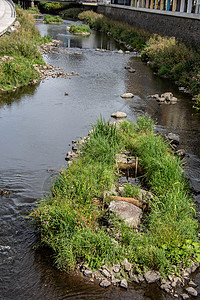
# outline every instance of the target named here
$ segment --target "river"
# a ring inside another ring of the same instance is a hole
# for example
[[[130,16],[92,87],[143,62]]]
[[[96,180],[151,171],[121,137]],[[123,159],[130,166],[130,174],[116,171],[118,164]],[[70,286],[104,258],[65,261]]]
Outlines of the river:
[[[179,92],[176,86],[168,80],[157,78],[152,72],[149,67],[142,63],[140,59],[133,54],[118,54],[119,45],[103,34],[92,32],[90,37],[73,36],[66,31],[66,26],[72,23],[66,20],[63,25],[46,25],[39,22],[37,25],[42,35],[49,34],[54,38],[63,41],[65,48],[56,53],[44,55],[44,59],[51,64],[63,68],[65,72],[78,72],[81,76],[73,76],[69,79],[58,78],[45,80],[36,86],[23,88],[11,94],[0,95],[0,188],[9,191],[8,195],[0,196],[0,299],[10,300],[47,299],[150,299],[172,299],[169,295],[162,292],[156,285],[143,285],[130,284],[128,290],[112,287],[108,289],[104,289],[73,274],[69,275],[56,269],[53,263],[52,253],[46,249],[35,248],[38,244],[38,234],[26,217],[38,199],[48,192],[51,182],[61,168],[67,165],[65,158],[67,152],[71,150],[71,141],[86,135],[100,115],[107,120],[114,111],[126,111],[129,120],[135,121],[138,114],[146,112],[157,122],[157,130],[162,133],[173,132],[180,135],[180,148],[186,149],[185,170],[195,194],[194,198],[199,209],[200,197],[200,117],[192,108],[192,101],[189,96]],[[170,91],[180,100],[174,105],[160,105],[154,100],[148,98],[148,95]],[[120,94],[131,91],[135,96],[130,100],[121,99]],[[200,293],[200,273],[198,271],[192,276],[199,285],[197,289]],[[136,69],[136,73],[130,73],[124,68],[128,65]],[[106,52],[96,51],[97,48],[110,50]]]

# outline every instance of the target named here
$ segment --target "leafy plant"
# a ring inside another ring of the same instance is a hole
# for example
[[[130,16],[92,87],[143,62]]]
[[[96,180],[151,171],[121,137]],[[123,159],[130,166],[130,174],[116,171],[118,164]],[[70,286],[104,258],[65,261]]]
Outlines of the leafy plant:
[[[62,17],[61,19],[59,16],[57,16],[45,15],[44,18],[44,22],[48,24],[51,23],[63,23]]]

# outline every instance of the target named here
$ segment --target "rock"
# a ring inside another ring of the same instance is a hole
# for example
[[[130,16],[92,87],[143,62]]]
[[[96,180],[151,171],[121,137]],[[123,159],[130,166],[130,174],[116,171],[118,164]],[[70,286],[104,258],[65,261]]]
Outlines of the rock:
[[[67,96],[68,96],[68,93],[66,91],[64,95]]]
[[[164,283],[166,284],[162,284],[160,287],[160,288],[168,293],[169,293],[172,287],[171,286],[169,283]]]
[[[119,286],[121,281],[121,280],[115,278],[113,279],[112,279],[111,283],[115,286]]]
[[[123,54],[123,50],[122,52],[121,48],[118,52],[119,54]]]
[[[131,93],[125,93],[120,96],[123,98],[133,98],[135,96]]]
[[[197,287],[197,285],[194,281],[190,280],[188,284],[190,287],[195,287],[193,288]]]
[[[120,287],[126,288],[127,289],[128,288],[128,284],[126,279],[123,278],[120,283]]]
[[[122,154],[124,153],[120,154],[116,154],[116,155],[115,159],[117,164],[123,164],[127,163],[127,158],[126,154]]]
[[[130,203],[129,203],[122,201],[111,201],[109,207],[109,208],[111,211],[117,213],[115,214],[123,219],[124,219],[125,223],[131,227],[136,228],[139,226],[141,218],[142,218],[142,209]]]
[[[97,280],[103,279],[100,272],[97,270],[94,274],[94,278]]]
[[[130,68],[127,70],[131,73],[135,73],[137,71],[133,68]]]
[[[166,137],[169,139],[167,140],[174,142],[172,143],[178,145],[180,140],[179,135],[172,133],[168,133],[168,135]]]
[[[186,153],[184,149],[180,149],[175,152],[180,158],[181,158],[185,157]]]
[[[83,272],[84,276],[92,276],[92,270],[88,269],[85,269]]]
[[[151,98],[155,99],[159,102],[162,103],[171,104],[169,103],[174,104],[178,101],[176,97],[175,98],[171,92],[167,92],[162,94],[161,95],[160,97],[159,94],[157,94],[151,95]]]
[[[189,287],[185,289],[189,295],[194,296],[196,297],[198,294],[198,293],[193,287]]]
[[[110,272],[107,271],[109,270],[103,269],[101,273],[102,273],[103,276],[107,278],[111,278],[111,276]]]
[[[131,271],[132,266],[131,262],[130,264],[126,258],[125,258],[122,264],[124,266],[125,270],[129,272],[130,271]]]
[[[146,278],[147,283],[152,283],[158,281],[160,278],[160,273],[155,271],[148,271],[144,274],[145,280]]]
[[[118,264],[113,264],[112,270],[114,271],[112,272],[119,273],[120,271],[120,265]]]
[[[156,94],[149,96],[154,99],[159,100],[160,99],[159,94]]]
[[[130,274],[130,278],[132,282],[138,283],[141,281],[137,278],[139,277],[135,274],[131,275]]]
[[[117,111],[117,112],[111,114],[111,117],[116,118],[126,118],[127,116],[127,114],[126,113]]]
[[[104,279],[100,282],[100,286],[106,288],[110,286],[111,284],[111,282],[106,279]]]
[[[75,159],[77,156],[77,154],[75,152],[71,151],[67,153],[65,160],[68,161]]]
[[[138,278],[139,282],[143,282],[145,280],[142,274],[141,276],[139,273]]]
[[[183,300],[189,299],[190,298],[189,295],[188,295],[184,293],[184,294],[179,295],[181,296]]]

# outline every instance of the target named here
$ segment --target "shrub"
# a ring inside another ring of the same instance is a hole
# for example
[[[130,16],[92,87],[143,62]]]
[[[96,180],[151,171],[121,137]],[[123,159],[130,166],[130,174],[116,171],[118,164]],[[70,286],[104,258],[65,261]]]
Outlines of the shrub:
[[[61,19],[59,16],[57,16],[45,15],[44,18],[44,22],[48,24],[51,23],[63,23],[62,17]]]
[[[77,34],[86,33],[90,33],[90,27],[86,25],[78,25],[72,24],[70,27],[70,32]]]

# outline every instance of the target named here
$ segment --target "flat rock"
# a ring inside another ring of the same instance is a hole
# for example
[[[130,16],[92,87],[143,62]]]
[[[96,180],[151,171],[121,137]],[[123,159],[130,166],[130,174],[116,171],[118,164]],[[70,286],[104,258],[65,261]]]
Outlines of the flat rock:
[[[189,287],[185,289],[189,295],[194,296],[196,297],[198,294],[198,293],[193,287]]]
[[[126,279],[122,279],[120,283],[120,287],[126,288],[127,289],[128,288],[128,284]]]
[[[111,276],[110,272],[107,271],[109,270],[103,269],[101,273],[102,273],[103,276],[107,278],[111,278]]]
[[[88,269],[87,269],[83,271],[84,276],[92,276],[92,270]]]
[[[110,286],[111,284],[111,282],[106,279],[104,279],[100,282],[100,286],[106,288]]]
[[[127,116],[127,114],[126,113],[117,111],[117,112],[112,113],[111,116],[111,117],[116,118],[126,118]]]
[[[153,283],[159,280],[160,278],[160,273],[155,271],[149,271],[145,272],[144,276],[148,284],[149,283]]]
[[[142,209],[138,208],[138,207],[130,203],[128,203],[124,201],[111,201],[109,207],[109,208],[111,211],[117,213],[115,214],[123,219],[124,219],[125,223],[131,227],[136,228],[139,226],[141,218],[142,218]]]
[[[125,93],[120,96],[123,98],[133,98],[135,96],[131,93]]]
[[[190,296],[184,293],[179,296],[181,296],[183,300],[186,300],[190,298]]]
[[[115,286],[119,286],[121,281],[121,280],[115,278],[113,279],[112,279],[111,283]]]

